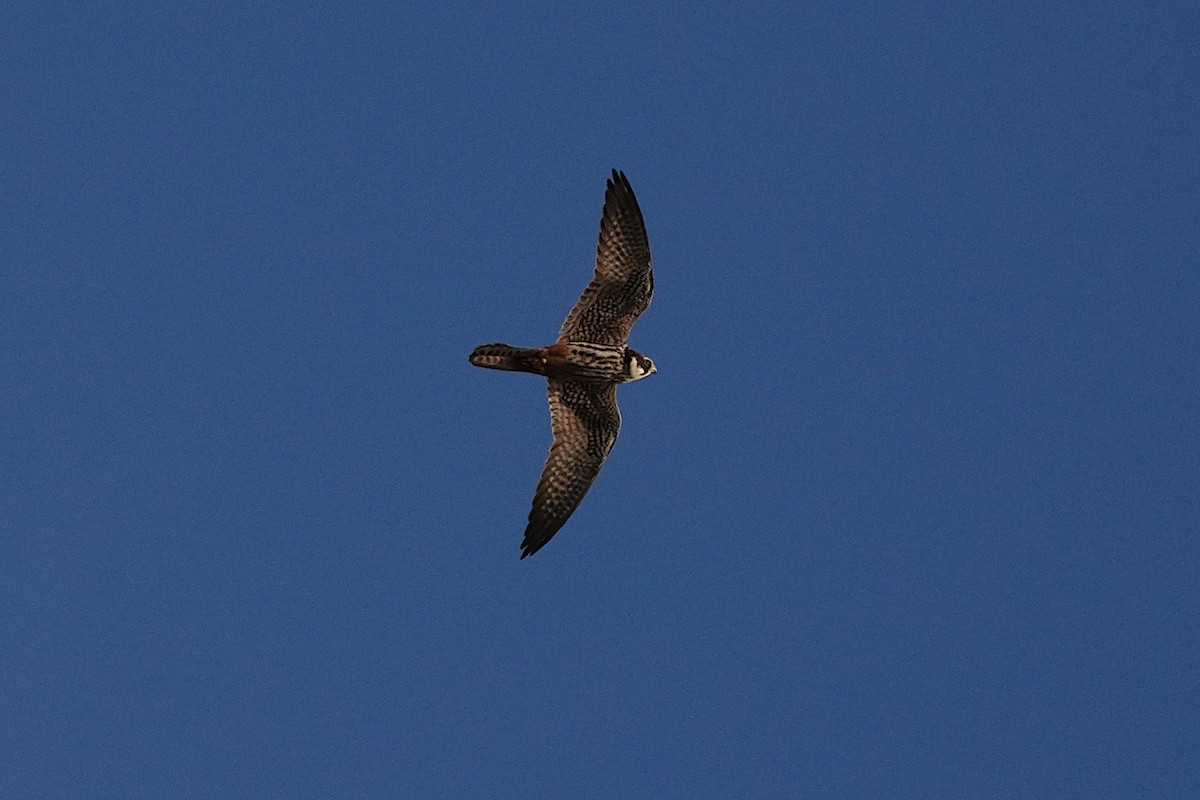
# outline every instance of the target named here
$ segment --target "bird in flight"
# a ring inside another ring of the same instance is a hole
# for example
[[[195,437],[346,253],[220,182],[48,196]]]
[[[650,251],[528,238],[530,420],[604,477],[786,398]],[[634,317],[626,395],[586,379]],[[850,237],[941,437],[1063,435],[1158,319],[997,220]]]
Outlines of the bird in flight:
[[[480,345],[470,354],[470,363],[478,367],[531,373],[547,377],[553,441],[535,493],[522,545],[522,559],[535,553],[561,529],[590,488],[617,438],[621,417],[616,400],[616,386],[652,375],[657,369],[650,359],[626,346],[631,327],[651,301],[653,282],[650,251],[643,218],[633,191],[624,173],[614,170],[607,183],[593,278],[564,322],[555,344],[540,348],[521,348],[499,343]]]

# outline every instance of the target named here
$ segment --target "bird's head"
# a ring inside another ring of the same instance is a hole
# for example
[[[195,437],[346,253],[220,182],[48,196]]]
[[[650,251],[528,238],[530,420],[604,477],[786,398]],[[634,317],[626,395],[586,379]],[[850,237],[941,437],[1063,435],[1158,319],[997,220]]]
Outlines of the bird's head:
[[[628,382],[640,379],[656,372],[657,370],[651,359],[627,347],[625,357],[625,378],[624,382]]]

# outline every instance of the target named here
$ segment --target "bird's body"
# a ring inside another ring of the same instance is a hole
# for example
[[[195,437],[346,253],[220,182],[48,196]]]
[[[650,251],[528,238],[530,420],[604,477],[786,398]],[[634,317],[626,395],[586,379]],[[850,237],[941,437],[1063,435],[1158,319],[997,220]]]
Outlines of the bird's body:
[[[628,347],[581,342],[562,342],[543,348],[521,348],[503,344],[482,345],[473,352],[470,361],[476,366],[494,369],[528,372],[551,378],[598,384],[625,383],[648,375],[647,359]]]
[[[632,324],[649,304],[654,289],[648,242],[640,209],[625,175],[614,170],[607,186],[594,276],[564,323],[555,344],[540,348],[523,348],[499,343],[478,346],[471,354],[470,363],[480,367],[537,374],[547,377],[554,440],[536,492],[522,544],[522,559],[536,552],[563,526],[590,487],[615,442],[621,421],[615,395],[616,385],[644,378],[657,370],[650,359],[625,346]]]

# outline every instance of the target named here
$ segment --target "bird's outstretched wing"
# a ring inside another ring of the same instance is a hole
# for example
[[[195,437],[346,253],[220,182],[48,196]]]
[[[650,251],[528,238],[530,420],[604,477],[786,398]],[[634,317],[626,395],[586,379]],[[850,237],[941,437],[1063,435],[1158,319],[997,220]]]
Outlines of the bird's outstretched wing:
[[[653,291],[651,256],[643,218],[634,193],[624,173],[613,170],[612,177],[608,180],[597,250],[594,276],[563,324],[558,342],[575,341],[615,345],[625,345],[634,322],[649,305]]]
[[[553,442],[536,491],[522,545],[522,559],[534,553],[548,542],[565,523],[578,506],[599,472],[617,437],[621,422],[620,412],[617,406],[615,384],[589,384],[551,379],[548,383],[553,435]]]

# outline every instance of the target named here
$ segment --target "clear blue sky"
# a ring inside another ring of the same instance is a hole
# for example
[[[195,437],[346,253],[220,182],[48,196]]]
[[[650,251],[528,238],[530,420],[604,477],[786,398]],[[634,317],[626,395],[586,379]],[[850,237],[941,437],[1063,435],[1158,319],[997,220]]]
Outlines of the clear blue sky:
[[[376,798],[1187,798],[1200,796],[1200,632],[1197,601],[1200,464],[1200,14],[1193,3],[1031,3],[953,11],[939,3],[685,5],[583,4],[213,4],[30,3],[2,12],[0,228],[0,796],[7,799]],[[470,368],[465,357],[480,342],[547,345],[590,275],[606,174],[626,171],[646,214],[658,293],[630,340],[660,372],[619,392],[625,424],[607,467],[569,525],[533,559],[518,561],[524,518],[551,437],[542,380]]]

